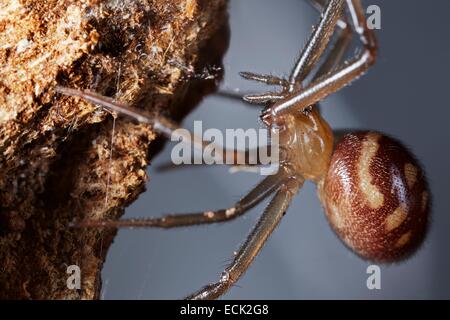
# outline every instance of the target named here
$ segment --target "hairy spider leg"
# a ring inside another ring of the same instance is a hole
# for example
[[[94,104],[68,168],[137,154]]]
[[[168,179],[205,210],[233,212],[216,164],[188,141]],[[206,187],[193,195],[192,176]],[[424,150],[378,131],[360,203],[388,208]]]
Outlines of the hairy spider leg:
[[[170,139],[188,143],[198,150],[202,150],[206,147],[212,147],[222,155],[222,159],[224,163],[232,165],[256,165],[261,163],[259,156],[260,154],[259,149],[237,150],[229,150],[210,141],[206,141],[185,129],[181,128],[178,124],[171,120],[160,115],[156,116],[152,116],[148,113],[144,111],[116,101],[112,99],[87,90],[81,90],[57,86],[56,91],[67,96],[78,97],[90,102],[131,118],[141,123],[148,124],[152,126],[155,132]]]
[[[210,224],[228,221],[238,218],[276,191],[283,183],[287,179],[286,171],[279,171],[277,175],[272,175],[267,177],[255,187],[245,196],[231,207],[220,210],[210,210],[196,213],[170,214],[159,217],[145,218],[136,218],[117,220],[85,220],[73,225],[77,227],[106,228],[133,227],[174,228],[191,226],[195,225]]]

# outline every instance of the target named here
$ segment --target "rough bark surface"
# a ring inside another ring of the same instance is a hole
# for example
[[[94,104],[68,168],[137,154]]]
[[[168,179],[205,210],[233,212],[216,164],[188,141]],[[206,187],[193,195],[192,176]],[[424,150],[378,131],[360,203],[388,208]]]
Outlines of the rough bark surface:
[[[147,178],[146,171],[155,135],[151,128],[119,117],[115,122],[114,136],[112,115],[102,109],[78,99],[61,96],[55,93],[55,84],[78,88],[87,88],[136,106],[144,106],[149,111],[179,117],[205,93],[213,88],[215,80],[208,66],[219,65],[226,46],[226,36],[222,35],[227,18],[225,0],[0,0],[0,298],[25,299],[97,299],[101,288],[100,272],[107,250],[114,236],[114,231],[68,228],[69,222],[82,219],[119,218],[123,213],[123,208],[135,199],[144,189]],[[81,290],[71,290],[66,287],[68,265],[78,265],[81,269]],[[196,94],[187,96],[194,86]]]

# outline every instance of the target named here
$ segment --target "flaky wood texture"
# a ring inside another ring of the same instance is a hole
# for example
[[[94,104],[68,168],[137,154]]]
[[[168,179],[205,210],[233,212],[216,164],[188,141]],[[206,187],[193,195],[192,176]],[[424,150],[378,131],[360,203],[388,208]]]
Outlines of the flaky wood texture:
[[[0,0],[0,297],[28,299],[90,299],[98,297],[101,285],[100,270],[115,232],[67,228],[74,219],[120,217],[125,206],[135,199],[144,189],[150,149],[155,136],[150,127],[118,118],[112,146],[112,115],[78,99],[59,96],[54,89],[57,83],[70,87],[88,88],[135,105],[144,105],[151,111],[180,115],[194,98],[186,98],[192,86],[203,87],[207,81],[189,80],[193,72],[213,63],[220,63],[224,40],[217,40],[226,19],[225,0],[87,0],[83,1],[55,0]],[[70,265],[79,265],[82,273],[82,290],[68,290],[66,268]]]

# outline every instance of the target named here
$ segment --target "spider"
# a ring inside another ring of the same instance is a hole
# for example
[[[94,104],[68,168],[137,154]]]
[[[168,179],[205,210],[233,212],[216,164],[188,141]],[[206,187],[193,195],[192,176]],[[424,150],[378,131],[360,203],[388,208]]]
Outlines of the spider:
[[[405,258],[417,249],[425,237],[430,212],[429,195],[425,175],[414,156],[398,141],[378,132],[368,131],[351,132],[340,136],[338,142],[327,122],[321,117],[317,104],[329,95],[339,90],[365,73],[376,61],[378,47],[374,31],[368,28],[360,0],[311,0],[322,12],[321,17],[287,79],[247,72],[240,73],[243,78],[281,87],[281,91],[245,96],[244,101],[264,106],[260,119],[273,134],[277,129],[280,144],[279,169],[276,174],[268,176],[233,206],[227,209],[195,213],[166,215],[158,218],[99,221],[89,220],[78,223],[83,227],[147,227],[170,228],[225,222],[238,218],[266,198],[272,197],[259,220],[217,282],[208,284],[186,299],[215,299],[224,294],[243,274],[249,267],[285,214],[293,197],[298,193],[307,178],[317,184],[318,194],[332,228],[348,248],[364,259],[382,262],[394,262]],[[76,96],[149,125],[159,134],[170,137],[179,126],[162,116],[152,117],[145,112],[120,103],[89,91],[58,87],[60,93],[70,96]],[[344,54],[348,48],[353,32],[358,36],[364,49],[349,61],[342,63]],[[240,152],[248,152],[222,149],[222,156],[236,159]],[[335,31],[338,38],[328,53],[324,53]],[[310,83],[305,84],[305,79],[318,67]],[[195,146],[203,146],[205,142],[192,137]],[[325,62],[318,66],[323,55]]]

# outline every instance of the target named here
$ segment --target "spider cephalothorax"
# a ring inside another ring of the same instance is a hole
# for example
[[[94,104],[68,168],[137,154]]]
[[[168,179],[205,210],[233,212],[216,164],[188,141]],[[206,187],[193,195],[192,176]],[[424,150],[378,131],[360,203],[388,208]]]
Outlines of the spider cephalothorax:
[[[277,117],[276,124],[271,126],[272,130],[278,130],[280,146],[284,149],[280,154],[280,162],[286,166],[290,166],[292,171],[300,175],[305,179],[313,180],[317,182],[321,180],[325,175],[330,161],[333,148],[333,133],[329,125],[321,116],[316,108],[303,112],[299,112],[295,114],[289,114]]]

